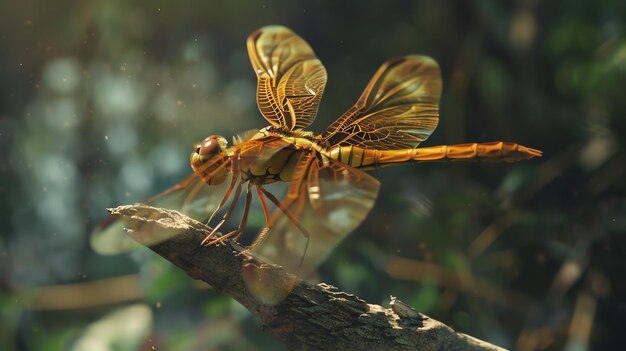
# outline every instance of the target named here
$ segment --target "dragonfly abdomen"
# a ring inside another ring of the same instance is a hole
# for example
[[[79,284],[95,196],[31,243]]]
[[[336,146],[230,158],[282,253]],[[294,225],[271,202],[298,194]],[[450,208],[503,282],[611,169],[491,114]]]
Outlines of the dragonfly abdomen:
[[[541,151],[534,149],[515,143],[497,141],[499,142],[473,143],[450,145],[444,145],[413,149],[412,161],[416,162],[435,161],[474,160],[498,162],[515,162],[536,157],[541,156]]]
[[[371,169],[387,167],[393,165],[411,162],[446,161],[467,160],[476,160],[498,162],[514,162],[535,157],[541,156],[541,151],[526,147],[516,143],[506,142],[488,142],[486,143],[473,143],[450,145],[443,145],[420,148],[389,150],[383,150],[367,149],[354,146],[337,146],[328,150],[327,156],[348,165],[359,168]]]

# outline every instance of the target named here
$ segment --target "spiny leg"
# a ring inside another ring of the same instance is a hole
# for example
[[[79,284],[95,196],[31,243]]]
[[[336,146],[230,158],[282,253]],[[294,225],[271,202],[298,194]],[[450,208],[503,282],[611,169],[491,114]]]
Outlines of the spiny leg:
[[[306,237],[306,242],[304,252],[299,264],[299,266],[302,266],[305,256],[309,246],[310,240],[310,235],[307,230],[303,227],[297,218],[296,219],[287,208],[294,200],[290,198],[285,204],[281,203],[275,196],[265,189],[261,188],[266,197],[275,204],[288,218],[302,233]]]
[[[249,183],[247,189],[246,195],[246,199],[243,216],[239,226],[237,229],[218,238],[208,243],[207,246],[210,246],[216,244],[233,236],[235,236],[235,241],[239,238],[244,231],[247,224],[248,217],[252,198],[252,194],[251,190],[252,184]]]
[[[238,172],[233,174],[230,184],[222,199],[217,207],[207,221],[206,224],[209,225],[211,221],[212,221],[215,215],[222,209],[224,205],[227,201],[231,194],[239,177],[239,173]]]
[[[232,176],[231,181],[228,188],[219,204],[207,221],[208,226],[214,217],[223,207],[230,196],[235,186],[236,181],[238,180],[240,175],[240,171],[239,162],[235,162],[239,155],[240,154],[236,153],[230,157],[230,161]],[[216,175],[218,170],[226,166],[229,162],[222,162],[224,163],[210,175],[211,177],[215,173]]]
[[[263,190],[264,190],[261,185],[257,185],[256,188],[257,193],[260,200],[266,221],[266,227],[267,227],[271,228],[272,224],[271,213],[269,208],[265,197],[263,194]]]
[[[205,245],[215,234],[220,227],[229,219],[236,205],[241,194],[242,183],[239,182],[235,191],[232,202],[227,211],[224,215],[222,219],[213,229],[209,235],[202,241],[201,245]]]
[[[271,216],[270,210],[267,203],[265,195],[264,196],[262,185],[257,185],[256,188],[257,194],[261,203],[265,218],[266,222],[265,226],[261,230],[255,240],[246,250],[253,249],[262,243],[267,237],[272,227],[273,223]]]
[[[293,224],[297,226],[304,236],[308,238],[309,234],[307,230],[301,225],[297,218],[294,217],[286,207],[294,201],[290,199],[290,200],[284,204],[279,201],[276,197],[264,188],[262,190],[266,197],[276,205],[290,220]]]
[[[244,208],[244,212],[239,228],[234,232],[238,232],[237,236],[235,238],[236,241],[243,233],[246,227],[250,208],[252,200],[252,194],[251,190],[253,184],[249,183],[247,188],[246,197],[246,202]]]

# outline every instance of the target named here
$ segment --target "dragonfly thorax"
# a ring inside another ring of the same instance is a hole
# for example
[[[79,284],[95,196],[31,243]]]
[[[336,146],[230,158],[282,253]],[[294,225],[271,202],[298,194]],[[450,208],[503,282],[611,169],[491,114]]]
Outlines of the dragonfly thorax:
[[[190,158],[191,165],[195,173],[202,178],[204,182],[210,185],[215,185],[223,183],[227,177],[229,172],[228,167],[227,140],[221,136],[211,135],[195,146]]]

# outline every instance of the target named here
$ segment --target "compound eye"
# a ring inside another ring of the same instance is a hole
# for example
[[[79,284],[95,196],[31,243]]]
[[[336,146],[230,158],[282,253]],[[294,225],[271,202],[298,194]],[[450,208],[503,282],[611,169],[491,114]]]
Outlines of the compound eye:
[[[217,139],[215,138],[209,137],[204,140],[198,148],[197,151],[199,155],[214,155],[220,153],[220,147]]]

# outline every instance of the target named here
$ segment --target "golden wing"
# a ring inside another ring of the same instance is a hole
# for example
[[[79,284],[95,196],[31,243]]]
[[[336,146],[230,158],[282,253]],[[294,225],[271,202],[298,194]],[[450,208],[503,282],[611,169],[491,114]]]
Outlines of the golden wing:
[[[429,137],[438,124],[439,104],[442,87],[440,70],[436,61],[429,57],[412,55],[389,60],[382,65],[368,84],[356,104],[345,113],[322,134],[322,138],[331,145],[353,145],[373,149],[394,149],[413,148]]]
[[[254,249],[255,253],[300,275],[305,276],[324,260],[341,241],[363,221],[373,206],[378,192],[380,183],[376,179],[362,171],[329,158],[325,163],[313,153],[304,155],[294,173],[294,178],[290,183],[286,196],[281,203],[281,207],[286,208],[289,212],[310,235],[308,239],[298,227],[298,226],[277,208],[272,216],[273,227],[267,232],[261,232],[257,241],[261,243]]]
[[[229,183],[228,179],[221,184],[210,186],[203,182],[201,178],[194,173],[192,173],[179,183],[167,190],[142,203],[179,211],[196,220],[206,220],[217,207],[224,194]],[[140,247],[124,230],[124,224],[119,216],[110,216],[103,221],[93,230],[90,241],[91,246],[97,254],[108,255],[119,254]],[[150,233],[144,233],[146,238],[155,237],[155,243],[168,239]],[[147,226],[143,228],[135,228],[136,232],[153,229]]]
[[[323,93],[327,78],[326,70],[320,61],[316,57],[310,46],[301,38],[289,29],[282,26],[267,26],[256,31],[249,36],[247,42],[248,53],[254,70],[258,78],[257,89],[257,103],[260,111],[265,118],[273,127],[288,130],[302,129],[310,125],[316,116],[320,100]]]

